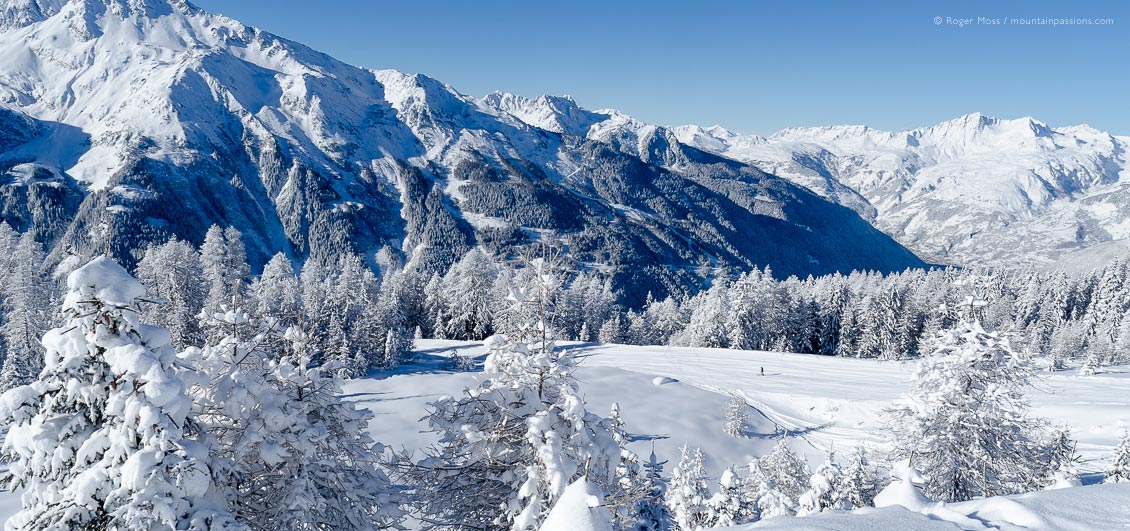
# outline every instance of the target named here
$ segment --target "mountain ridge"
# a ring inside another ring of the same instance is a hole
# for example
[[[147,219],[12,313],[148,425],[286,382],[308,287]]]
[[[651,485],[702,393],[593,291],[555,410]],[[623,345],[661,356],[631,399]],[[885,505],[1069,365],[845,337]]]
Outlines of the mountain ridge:
[[[255,267],[277,251],[298,259],[388,249],[415,267],[440,272],[474,245],[505,255],[537,241],[553,241],[578,262],[609,270],[630,300],[695,289],[704,282],[702,266],[744,269],[769,265],[780,275],[804,275],[863,269],[890,271],[923,266],[919,259],[850,211],[752,166],[681,144],[667,128],[647,128],[617,112],[594,139],[570,134],[600,116],[565,98],[543,98],[559,132],[534,126],[499,108],[505,98],[473,98],[425,75],[355,67],[304,46],[177,0],[10,0],[4,4],[0,44],[13,52],[0,59],[0,135],[13,145],[0,153],[0,172],[9,178],[0,188],[0,217],[48,244],[54,264],[107,250],[129,264],[133,249],[174,235],[197,244],[211,223],[239,227]],[[57,176],[56,183],[18,178],[29,173]],[[15,203],[35,195],[23,209]]]

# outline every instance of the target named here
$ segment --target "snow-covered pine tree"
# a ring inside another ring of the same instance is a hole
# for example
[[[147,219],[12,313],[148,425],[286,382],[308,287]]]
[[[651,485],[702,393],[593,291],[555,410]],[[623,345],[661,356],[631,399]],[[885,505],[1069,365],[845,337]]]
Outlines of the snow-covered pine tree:
[[[637,524],[633,529],[640,531],[666,531],[668,527],[669,517],[665,500],[666,484],[662,476],[662,469],[666,461],[658,461],[653,448],[648,460],[643,466],[643,491],[644,495],[637,500],[636,513],[638,517]]]
[[[404,270],[391,270],[386,273],[380,285],[380,290],[375,307],[363,312],[359,320],[362,328],[368,328],[378,332],[383,332],[384,341],[377,349],[369,354],[369,368],[395,368],[410,358],[414,342],[406,309],[413,306],[412,297],[411,274]]]
[[[233,227],[222,229],[214,224],[207,232],[200,251],[203,276],[207,286],[204,307],[212,309],[227,307],[243,306],[246,288],[245,283],[250,272],[241,233]]]
[[[238,522],[253,530],[276,531],[283,529],[328,531],[342,529],[368,530],[397,528],[403,516],[398,497],[377,465],[381,447],[373,442],[366,429],[371,415],[340,399],[340,382],[330,372],[310,367],[310,338],[295,326],[281,332],[270,324],[261,324],[242,311],[230,310],[202,315],[210,328],[227,332],[217,343],[184,351],[182,358],[196,369],[197,378],[189,392],[193,399],[193,419],[217,466],[213,474]]]
[[[444,307],[442,314],[445,318],[442,328],[445,336],[453,339],[482,340],[492,332],[493,311],[491,303],[491,294],[498,272],[497,267],[490,257],[478,249],[472,249],[458,262],[452,265],[443,279],[441,300]]]
[[[320,282],[311,278],[315,290],[319,284],[328,290],[321,305],[325,316],[314,316],[312,327],[321,321],[326,328],[314,336],[314,349],[320,353],[324,364],[332,366],[337,375],[348,378],[363,375],[369,368],[380,365],[378,360],[383,360],[388,331],[381,318],[382,314],[379,302],[379,285],[375,275],[361,257],[353,254],[345,254],[338,258],[335,272],[325,271],[326,278]],[[310,294],[311,299],[317,299],[318,295]],[[312,305],[320,301],[313,300]]]
[[[277,320],[280,326],[285,327],[296,325],[302,321],[302,301],[299,280],[288,257],[282,252],[275,254],[264,266],[262,273],[252,284],[250,290],[254,300],[255,314],[260,318],[271,318]]]
[[[933,499],[953,501],[1025,491],[1037,487],[1041,474],[1040,421],[1029,416],[1024,391],[1031,377],[1031,369],[1013,353],[1008,340],[996,333],[985,331],[976,315],[986,302],[973,293],[960,306],[955,327],[944,331],[935,341],[934,351],[919,363],[908,397],[887,411],[894,438],[893,456],[897,459],[910,459],[913,465],[924,471],[927,478],[926,494]]]
[[[745,433],[746,424],[749,418],[749,406],[744,397],[736,392],[730,392],[723,418],[724,422],[723,431],[728,435],[735,437],[743,437]]]
[[[681,451],[680,461],[672,470],[666,493],[666,505],[673,527],[679,531],[697,531],[706,526],[709,520],[709,509],[707,505],[710,495],[705,472],[702,451],[697,448],[691,449],[685,444]]]
[[[1043,482],[1046,487],[1053,488],[1057,485],[1063,486],[1079,480],[1078,473],[1076,466],[1079,458],[1076,448],[1076,442],[1071,438],[1069,428],[1062,428],[1054,431],[1047,449],[1047,453],[1043,475]]]
[[[848,508],[843,491],[843,478],[841,469],[835,461],[834,455],[830,453],[825,462],[818,467],[809,480],[809,489],[799,497],[797,515],[802,516],[829,510],[840,510]]]
[[[598,342],[605,344],[622,344],[627,342],[627,325],[621,313],[616,312],[600,326],[597,338]]]
[[[614,401],[610,408],[610,414],[607,420],[608,428],[615,442],[621,446],[627,445],[627,435],[624,428],[624,423],[620,415],[620,404]]]
[[[756,514],[756,510],[745,496],[746,489],[743,478],[736,473],[733,467],[728,467],[721,475],[719,481],[719,490],[707,501],[708,514],[706,527],[727,527],[752,522]]]
[[[583,474],[601,488],[609,488],[622,452],[602,419],[586,411],[573,374],[573,359],[554,347],[551,322],[555,287],[559,285],[557,271],[544,256],[527,261],[526,282],[511,289],[511,315],[532,319],[529,324],[514,323],[514,337],[495,335],[485,341],[490,352],[484,365],[484,380],[477,388],[465,390],[462,397],[445,397],[432,404],[433,410],[427,418],[430,427],[439,433],[439,442],[415,463],[400,455],[392,464],[405,484],[416,486],[416,502],[423,519],[436,527],[527,530],[537,529],[567,485]]]
[[[1111,463],[1106,470],[1104,476],[1104,483],[1123,483],[1130,482],[1130,433],[1123,431],[1122,435],[1117,445],[1112,458]]]
[[[851,509],[855,509],[873,506],[874,498],[878,491],[878,484],[876,471],[868,461],[866,449],[862,446],[857,446],[852,453],[849,461],[843,472],[843,477],[841,488],[844,498]]]
[[[0,371],[0,389],[8,389],[31,382],[37,377],[44,364],[43,347],[40,340],[50,324],[48,309],[52,307],[53,284],[43,268],[44,253],[41,245],[34,240],[30,231],[20,237],[11,255],[11,268],[9,274],[4,278],[0,293],[3,297],[4,322],[0,329],[6,351]]]
[[[720,275],[714,281],[711,287],[704,292],[700,293],[688,301],[691,308],[690,318],[685,327],[671,338],[671,344],[681,346],[716,348],[726,348],[729,344],[729,336],[726,329],[726,323],[729,312],[729,284],[726,278]]]
[[[148,247],[137,266],[137,277],[157,303],[146,305],[144,317],[147,321],[169,329],[175,347],[182,348],[198,344],[203,339],[196,317],[203,306],[208,287],[202,279],[203,270],[199,253],[187,242],[173,238],[163,244]]]
[[[781,438],[769,453],[760,460],[760,467],[775,489],[787,497],[791,503],[799,498],[808,488],[808,482],[811,475],[807,462],[792,450],[784,438]]]
[[[0,400],[0,415],[8,429],[3,454],[13,462],[3,487],[23,490],[22,509],[7,522],[7,530],[64,529],[233,529],[237,527],[223,508],[212,507],[207,496],[211,482],[207,451],[183,434],[190,406],[167,331],[141,323],[139,304],[146,296],[143,286],[109,258],[99,257],[68,275],[68,291],[63,304],[65,323],[44,335],[45,365],[36,382],[7,391]]]
[[[795,515],[795,504],[792,498],[779,489],[777,485],[771,477],[764,476],[757,490],[760,494],[757,500],[758,519],[763,520],[778,517]]]

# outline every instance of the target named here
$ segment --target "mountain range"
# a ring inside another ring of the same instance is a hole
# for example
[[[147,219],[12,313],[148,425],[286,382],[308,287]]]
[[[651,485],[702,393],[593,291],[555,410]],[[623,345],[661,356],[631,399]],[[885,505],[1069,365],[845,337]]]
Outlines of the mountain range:
[[[474,245],[508,256],[535,241],[552,241],[583,266],[608,270],[631,303],[647,295],[695,289],[710,271],[769,266],[781,277],[863,269],[890,271],[922,266],[924,262],[848,208],[749,164],[680,143],[672,130],[644,124],[623,115],[583,110],[568,98],[524,99],[499,93],[475,99],[427,76],[353,67],[302,45],[200,9],[183,0],[3,0],[0,17],[0,217],[48,245],[55,264],[106,251],[130,264],[136,248],[175,236],[197,244],[212,223],[240,229],[254,267],[279,251],[297,259],[386,249],[423,268],[440,272]]]
[[[1130,231],[1130,169],[1127,152],[1130,137],[1117,136],[1086,126],[1054,127],[1033,118],[1003,120],[976,113],[924,128],[889,133],[863,126],[839,126],[787,129],[766,137],[736,134],[719,127],[705,128],[690,126],[675,128],[678,139],[686,144],[749,163],[793,181],[853,209],[924,258],[937,263],[968,265],[1064,264],[1101,262],[1105,255],[1127,254]]]

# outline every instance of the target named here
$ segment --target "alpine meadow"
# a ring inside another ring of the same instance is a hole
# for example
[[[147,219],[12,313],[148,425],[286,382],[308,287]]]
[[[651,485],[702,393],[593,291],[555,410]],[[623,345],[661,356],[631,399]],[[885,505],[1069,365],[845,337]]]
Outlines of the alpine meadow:
[[[413,4],[179,0],[0,0],[0,518],[6,531],[435,531],[972,530],[1130,530],[1130,157],[1126,6],[995,1],[992,19],[985,3],[934,5],[732,2],[622,4],[575,0],[558,5],[434,0]],[[451,76],[455,85],[577,91],[577,97],[489,91],[474,97],[427,75],[358,66],[218,13],[228,12],[371,66],[402,64]],[[726,125],[677,125],[685,116],[733,121]],[[844,119],[878,125],[818,125]],[[621,110],[579,104],[606,100]]]

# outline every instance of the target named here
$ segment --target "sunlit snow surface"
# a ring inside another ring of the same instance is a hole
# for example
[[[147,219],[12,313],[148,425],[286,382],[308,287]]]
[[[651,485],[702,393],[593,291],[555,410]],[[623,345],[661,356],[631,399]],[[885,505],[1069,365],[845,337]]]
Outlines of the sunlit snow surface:
[[[660,460],[670,460],[664,472],[669,472],[683,444],[702,447],[709,473],[716,475],[729,464],[742,465],[766,452],[783,433],[813,463],[821,461],[829,448],[842,455],[856,445],[880,448],[884,439],[880,411],[902,395],[913,370],[913,364],[753,351],[563,343],[582,360],[576,374],[589,410],[606,416],[613,401],[618,402],[635,451],[647,455],[653,448]],[[865,510],[862,514],[830,515],[768,521],[758,525],[771,529],[960,529],[976,522],[990,522],[1002,529],[1123,529],[1130,520],[1130,485],[1094,486],[950,505],[929,516],[892,508]],[[436,441],[419,420],[427,414],[428,403],[443,395],[456,395],[482,378],[479,372],[457,372],[449,367],[448,358],[454,354],[482,358],[486,353],[481,343],[423,340],[416,345],[420,361],[391,372],[379,372],[344,385],[346,398],[374,412],[371,430],[376,440],[397,448],[418,449]],[[1094,376],[1077,376],[1072,372],[1042,373],[1031,393],[1035,413],[1071,427],[1083,458],[1080,468],[1088,483],[1094,483],[1110,457],[1121,429],[1130,426],[1130,368],[1119,367]],[[743,438],[724,435],[722,414],[730,391],[741,392],[754,408]],[[19,506],[14,495],[0,496],[0,509],[9,514]]]

